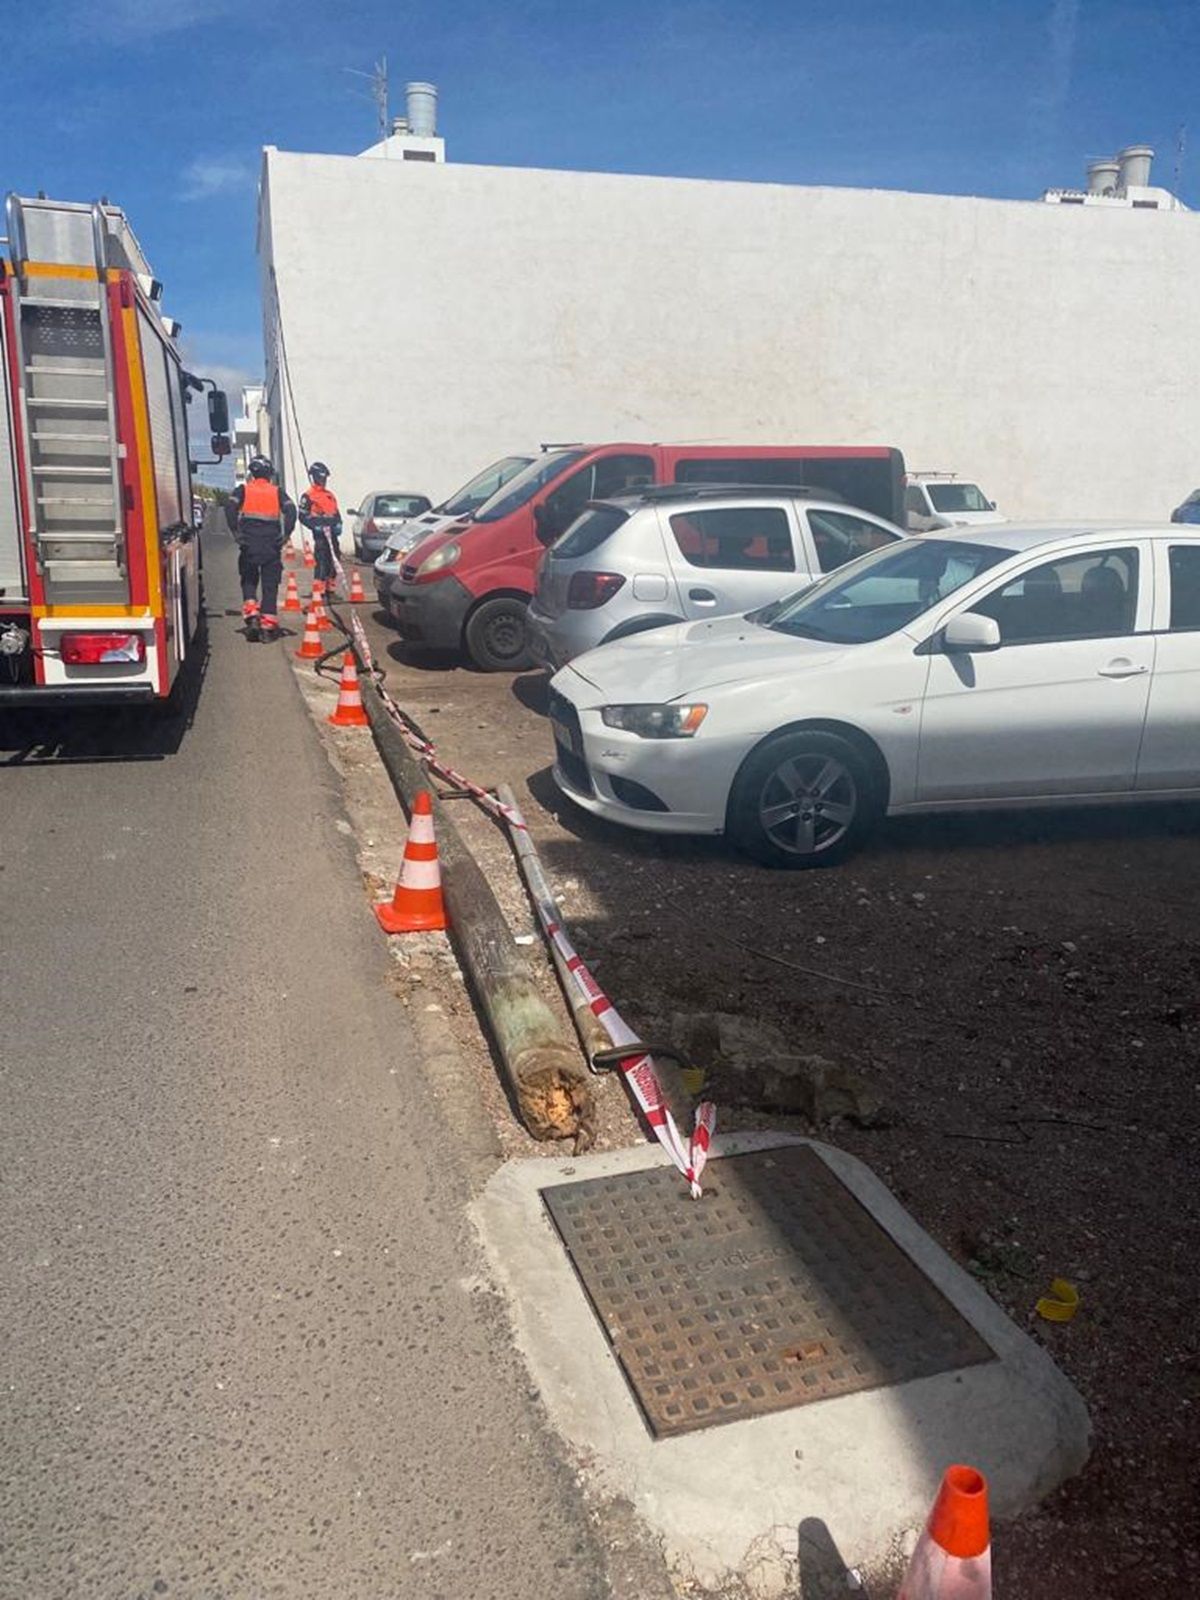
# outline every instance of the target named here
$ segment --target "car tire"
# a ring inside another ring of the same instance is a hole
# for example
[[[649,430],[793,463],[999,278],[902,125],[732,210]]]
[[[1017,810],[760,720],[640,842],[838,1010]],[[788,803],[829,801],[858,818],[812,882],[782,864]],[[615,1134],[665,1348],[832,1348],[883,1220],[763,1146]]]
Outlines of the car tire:
[[[537,664],[528,642],[526,623],[527,601],[509,596],[498,596],[479,605],[467,620],[464,637],[467,653],[475,666],[486,672],[521,671]]]
[[[797,870],[832,866],[849,854],[876,824],[883,810],[881,785],[860,750],[848,738],[820,730],[796,730],[769,738],[746,758],[732,785],[727,814],[727,835],[740,850],[767,866]]]

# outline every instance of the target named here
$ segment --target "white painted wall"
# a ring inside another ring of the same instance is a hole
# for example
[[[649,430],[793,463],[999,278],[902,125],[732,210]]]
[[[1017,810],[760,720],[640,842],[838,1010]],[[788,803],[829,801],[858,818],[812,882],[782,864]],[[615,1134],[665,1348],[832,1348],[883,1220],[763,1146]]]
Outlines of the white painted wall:
[[[267,151],[260,238],[265,273],[275,265],[300,423],[308,452],[329,461],[343,505],[378,487],[422,489],[438,499],[496,455],[550,441],[607,439],[899,445],[911,467],[954,470],[978,480],[1011,516],[1161,518],[1200,481],[1200,215],[908,194],[369,160]],[[286,405],[268,336],[268,385],[272,406]]]

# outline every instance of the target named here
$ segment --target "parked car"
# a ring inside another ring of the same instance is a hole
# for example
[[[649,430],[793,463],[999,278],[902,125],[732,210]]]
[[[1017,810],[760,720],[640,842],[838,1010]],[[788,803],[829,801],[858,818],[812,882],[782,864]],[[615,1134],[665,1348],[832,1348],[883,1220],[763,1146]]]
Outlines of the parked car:
[[[469,516],[494,496],[505,484],[531,464],[533,455],[514,455],[500,458],[469,480],[447,499],[418,516],[404,522],[393,531],[375,562],[374,571],[377,595],[385,611],[392,583],[399,577],[401,556],[422,539]]]
[[[814,492],[677,484],[592,502],[544,557],[527,615],[530,649],[536,658],[557,668],[589,649],[633,634],[693,619],[746,611],[784,597],[866,551],[906,536],[896,525]]]
[[[409,552],[388,597],[390,613],[406,642],[465,652],[483,670],[515,670],[532,664],[524,618],[545,546],[554,543],[588,502],[654,483],[748,483],[819,487],[896,522],[903,510],[903,461],[899,451],[883,447],[757,446],[689,446],[623,443],[550,448],[474,516],[422,541]]]
[[[1200,524],[1200,489],[1196,489],[1171,513],[1171,522],[1177,524]]]
[[[1007,521],[997,509],[994,502],[986,498],[976,483],[958,479],[954,473],[921,472],[907,474],[905,494],[906,527],[912,532],[925,532],[960,525],[970,526],[991,525]]]
[[[550,700],[558,786],[581,807],[628,826],[663,832],[725,834],[745,851],[771,866],[808,867],[835,862],[885,814],[1200,797],[1200,533],[1178,528],[1054,529],[1004,526],[908,539],[865,555],[764,616],[692,622],[618,641],[576,659],[552,678]]]
[[[367,496],[354,514],[357,519],[352,528],[355,558],[360,561],[373,560],[381,553],[389,537],[404,523],[432,508],[429,496],[403,491],[377,491]]]

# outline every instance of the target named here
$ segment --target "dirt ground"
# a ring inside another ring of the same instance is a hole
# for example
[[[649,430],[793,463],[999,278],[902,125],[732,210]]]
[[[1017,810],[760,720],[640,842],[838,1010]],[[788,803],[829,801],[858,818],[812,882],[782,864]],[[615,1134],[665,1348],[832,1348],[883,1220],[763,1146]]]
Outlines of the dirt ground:
[[[1200,810],[1174,807],[890,822],[864,852],[834,871],[775,873],[743,860],[721,842],[661,839],[615,829],[574,808],[553,786],[543,674],[484,676],[445,658],[406,653],[370,606],[361,608],[390,689],[454,764],[481,782],[513,784],[580,950],[633,1026],[654,1037],[674,1011],[732,1011],[776,1024],[799,1052],[816,1052],[869,1077],[887,1108],[875,1127],[821,1130],[868,1163],[921,1222],[1055,1358],[1086,1398],[1096,1435],[1089,1468],[1033,1514],[995,1533],[996,1593],[1037,1600],[1084,1594],[1108,1600],[1191,1593],[1200,1579],[1200,1506],[1194,1460],[1200,1440],[1200,1326],[1195,1264],[1200,1253],[1200,938],[1193,913],[1200,881]],[[519,932],[533,926],[503,835],[466,800],[455,815]],[[1032,1307],[1059,1275],[1078,1285],[1081,1309],[1067,1325],[1044,1323]],[[633,1124],[625,1105],[605,1095],[601,1143],[628,1143]],[[804,1125],[721,1105],[719,1126]]]

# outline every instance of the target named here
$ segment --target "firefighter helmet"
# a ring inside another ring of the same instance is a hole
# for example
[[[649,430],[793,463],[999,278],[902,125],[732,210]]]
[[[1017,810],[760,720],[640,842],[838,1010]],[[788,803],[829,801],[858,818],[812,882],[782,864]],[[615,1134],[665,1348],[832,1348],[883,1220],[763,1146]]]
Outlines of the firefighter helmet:
[[[324,462],[314,461],[309,466],[308,471],[309,479],[323,487],[330,474],[328,466]]]
[[[272,479],[274,475],[272,464],[268,459],[257,454],[249,460],[248,469],[250,477]]]

